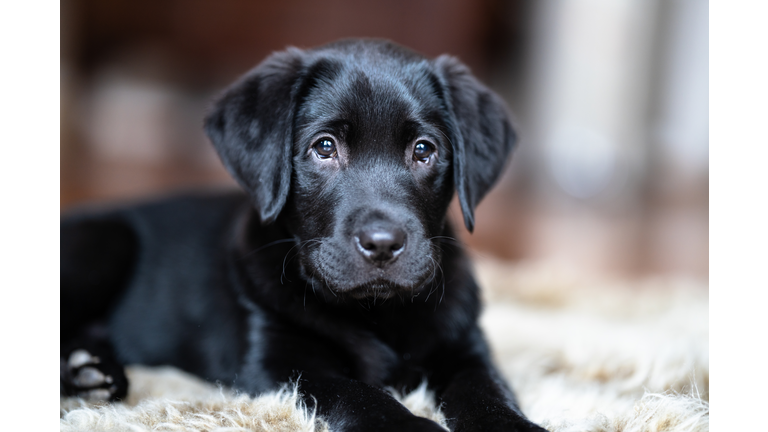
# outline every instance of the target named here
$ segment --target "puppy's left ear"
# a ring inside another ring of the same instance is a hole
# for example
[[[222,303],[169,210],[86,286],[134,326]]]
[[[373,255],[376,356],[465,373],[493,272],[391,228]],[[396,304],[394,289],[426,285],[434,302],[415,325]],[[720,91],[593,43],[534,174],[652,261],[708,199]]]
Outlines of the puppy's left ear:
[[[474,209],[498,179],[517,140],[517,136],[511,124],[507,110],[501,98],[477,80],[471,73],[467,67],[454,58],[443,55],[434,60],[446,106],[453,153],[453,175],[466,227],[471,233],[474,226]]]
[[[295,111],[296,93],[302,65],[303,51],[291,47],[286,51],[273,54],[226,90],[205,119],[205,130],[217,150],[222,161],[230,173],[249,194],[264,225],[273,222],[284,207],[290,188],[292,165],[293,120]]]

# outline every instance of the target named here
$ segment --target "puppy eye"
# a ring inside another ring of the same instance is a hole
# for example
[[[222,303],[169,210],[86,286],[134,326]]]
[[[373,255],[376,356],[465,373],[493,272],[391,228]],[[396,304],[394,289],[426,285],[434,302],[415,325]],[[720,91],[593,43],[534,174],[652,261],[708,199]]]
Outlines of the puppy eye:
[[[434,152],[434,147],[431,143],[424,141],[420,141],[416,143],[414,148],[413,159],[414,161],[426,163]]]
[[[327,138],[322,138],[316,142],[313,148],[315,152],[319,158],[324,159],[335,157],[337,153],[336,149],[335,144],[331,139]]]

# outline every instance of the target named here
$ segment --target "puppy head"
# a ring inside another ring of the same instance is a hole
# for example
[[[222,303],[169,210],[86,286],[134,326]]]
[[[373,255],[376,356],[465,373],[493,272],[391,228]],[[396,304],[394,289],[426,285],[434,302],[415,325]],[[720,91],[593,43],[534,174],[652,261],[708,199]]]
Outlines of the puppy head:
[[[444,56],[431,61],[389,42],[350,40],[306,51],[291,49],[271,56],[227,90],[205,121],[205,128],[229,171],[249,193],[264,225],[278,220],[289,228],[299,243],[299,259],[304,277],[319,287],[357,298],[371,296],[388,297],[404,291],[414,295],[440,278],[440,236],[444,233],[445,215],[455,189],[458,194],[466,226],[473,230],[473,210],[497,179],[516,140],[502,102],[455,59]]]

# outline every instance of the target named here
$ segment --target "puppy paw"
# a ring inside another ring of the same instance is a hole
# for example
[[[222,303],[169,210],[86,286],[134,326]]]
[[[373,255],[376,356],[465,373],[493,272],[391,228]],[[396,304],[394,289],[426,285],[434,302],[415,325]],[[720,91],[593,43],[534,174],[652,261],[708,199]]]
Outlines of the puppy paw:
[[[112,401],[124,398],[127,393],[127,381],[122,366],[92,353],[84,349],[76,349],[67,356],[60,359],[61,365],[61,394],[69,396],[75,396],[94,401]]]

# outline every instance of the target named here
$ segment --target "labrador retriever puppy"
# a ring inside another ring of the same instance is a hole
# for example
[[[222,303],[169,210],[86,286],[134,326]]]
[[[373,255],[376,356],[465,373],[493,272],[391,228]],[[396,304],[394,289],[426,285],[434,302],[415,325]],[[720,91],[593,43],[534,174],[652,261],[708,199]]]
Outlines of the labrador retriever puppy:
[[[500,175],[516,139],[502,100],[475,79],[459,61],[446,55],[431,60],[384,40],[345,40],[311,50],[290,49],[272,55],[225,91],[205,119],[205,129],[224,164],[246,193],[188,195],[120,208],[75,210],[61,219],[61,393],[115,400],[128,392],[122,364],[172,365],[212,381],[218,381],[254,395],[277,388],[282,382],[297,382],[307,404],[339,431],[440,431],[441,426],[412,414],[381,388],[389,386],[408,391],[427,379],[454,431],[544,431],[523,416],[511,391],[493,365],[478,322],[478,287],[445,214],[456,192],[467,230],[473,230],[473,210]]]

